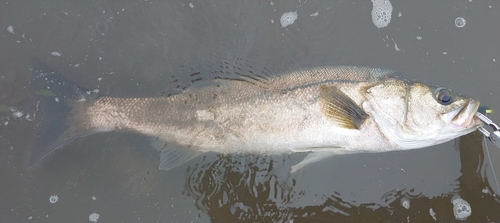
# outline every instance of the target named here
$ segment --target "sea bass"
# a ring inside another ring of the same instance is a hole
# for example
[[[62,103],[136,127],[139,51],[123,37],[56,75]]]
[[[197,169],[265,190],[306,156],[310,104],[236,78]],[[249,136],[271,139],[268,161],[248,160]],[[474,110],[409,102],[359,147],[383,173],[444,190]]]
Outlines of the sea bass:
[[[42,114],[37,141],[31,151],[31,166],[55,150],[77,138],[100,132],[115,131],[130,131],[150,136],[152,144],[160,153],[159,168],[167,170],[177,167],[204,152],[265,154],[279,154],[297,152],[309,152],[303,161],[291,167],[293,172],[311,163],[339,154],[359,152],[380,152],[421,148],[443,143],[474,131],[483,123],[474,116],[479,106],[479,101],[461,95],[446,88],[406,80],[396,71],[373,68],[345,66],[304,69],[274,76],[241,75],[237,78],[219,78],[194,84],[181,93],[166,97],[144,98],[122,98],[89,96],[84,89],[64,80],[56,73],[35,67],[34,84],[41,89],[37,92],[41,97],[40,103]]]

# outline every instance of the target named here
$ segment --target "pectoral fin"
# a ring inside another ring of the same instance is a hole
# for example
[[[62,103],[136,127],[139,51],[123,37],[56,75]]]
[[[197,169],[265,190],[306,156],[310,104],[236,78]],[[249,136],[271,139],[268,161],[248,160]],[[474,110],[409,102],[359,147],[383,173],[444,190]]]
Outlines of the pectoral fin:
[[[201,152],[188,148],[184,146],[172,143],[167,143],[166,139],[158,138],[151,138],[151,145],[157,149],[160,154],[159,169],[162,170],[169,170],[179,166],[187,162],[202,153]]]
[[[346,150],[343,148],[336,147],[332,148],[324,147],[322,148],[316,148],[308,150],[313,152],[309,154],[299,163],[291,167],[291,173],[293,173],[309,164],[317,162],[324,159],[329,158],[335,155],[349,154],[354,152],[352,151]],[[303,151],[308,151],[304,149]]]
[[[319,103],[322,111],[325,116],[329,118],[332,122],[341,127],[349,129],[359,129],[364,121],[368,116],[351,98],[334,86],[320,85]]]

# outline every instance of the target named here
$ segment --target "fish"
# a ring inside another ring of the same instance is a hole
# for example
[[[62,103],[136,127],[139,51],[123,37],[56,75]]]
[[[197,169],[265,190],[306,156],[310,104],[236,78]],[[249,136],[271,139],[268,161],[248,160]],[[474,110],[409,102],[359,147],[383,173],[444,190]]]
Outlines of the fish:
[[[149,136],[151,144],[159,153],[159,169],[171,170],[206,152],[215,152],[225,154],[239,153],[261,155],[285,154],[301,152],[307,154],[301,162],[292,166],[290,171],[295,172],[310,164],[341,154],[382,152],[423,148],[443,143],[475,131],[483,124],[475,115],[480,102],[444,87],[406,79],[401,72],[378,68],[350,66],[327,66],[308,68],[273,75],[241,74],[234,77],[220,77],[194,83],[180,93],[168,96],[124,98],[93,94],[86,89],[64,79],[62,75],[50,70],[44,62],[38,61],[34,69],[33,85],[38,91],[41,116],[37,129],[36,143],[31,148],[30,166],[35,165],[48,155],[76,139],[98,133],[113,131],[131,132]]]

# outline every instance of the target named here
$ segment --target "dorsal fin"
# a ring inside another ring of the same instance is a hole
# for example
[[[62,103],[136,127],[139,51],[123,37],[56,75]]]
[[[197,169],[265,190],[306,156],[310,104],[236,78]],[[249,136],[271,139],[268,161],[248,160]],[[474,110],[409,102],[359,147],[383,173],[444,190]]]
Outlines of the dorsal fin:
[[[230,80],[235,81],[239,81],[251,84],[267,90],[269,89],[269,78],[264,76],[254,75],[250,75],[239,73],[235,73],[239,76],[235,77],[225,77],[221,76],[215,77],[215,79]]]

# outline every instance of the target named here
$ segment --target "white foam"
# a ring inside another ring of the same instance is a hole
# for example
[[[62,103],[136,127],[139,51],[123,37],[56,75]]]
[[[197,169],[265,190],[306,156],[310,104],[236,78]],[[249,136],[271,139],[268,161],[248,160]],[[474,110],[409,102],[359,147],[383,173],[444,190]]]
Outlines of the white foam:
[[[453,211],[454,215],[457,220],[464,220],[471,215],[472,211],[470,204],[466,201],[459,197],[453,197],[451,201],[453,205]]]
[[[15,34],[13,26],[8,26],[7,29],[8,32],[12,34]]]
[[[95,213],[90,214],[89,217],[89,221],[93,222],[97,222],[100,216],[100,215],[94,212]]]
[[[293,24],[294,22],[298,17],[298,15],[296,11],[294,12],[290,11],[285,13],[281,16],[280,21],[281,25],[283,28]]]
[[[389,0],[371,0],[373,5],[373,7],[371,13],[372,17],[372,21],[377,28],[383,28],[389,25],[389,24],[391,20],[393,8],[392,5]]]
[[[317,11],[314,13],[310,14],[311,17],[315,17],[319,15],[319,12]]]
[[[61,56],[61,54],[59,52],[55,51],[50,54],[53,56]]]
[[[25,114],[21,111],[19,111],[15,109],[11,108],[12,116],[16,118],[20,118]]]
[[[401,201],[401,205],[406,209],[409,209],[410,207],[410,200],[409,200],[405,198],[404,197]]]

